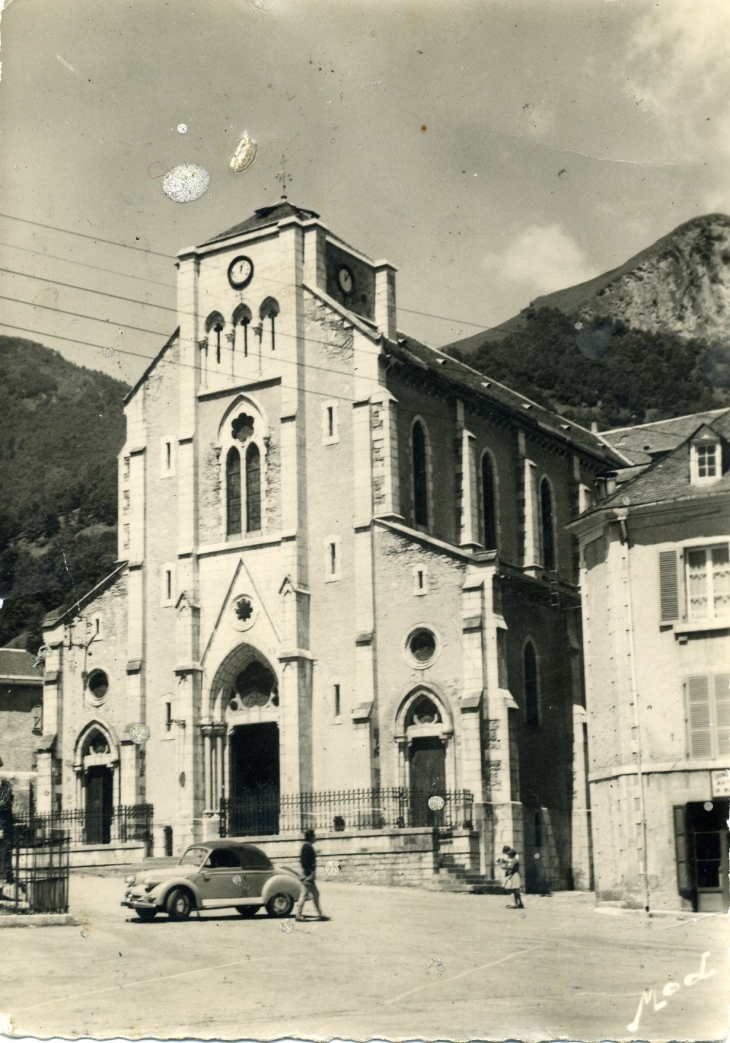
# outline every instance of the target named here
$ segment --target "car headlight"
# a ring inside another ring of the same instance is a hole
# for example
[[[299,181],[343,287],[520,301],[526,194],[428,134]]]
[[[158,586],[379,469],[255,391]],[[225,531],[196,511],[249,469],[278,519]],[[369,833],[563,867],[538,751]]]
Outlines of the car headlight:
[[[126,877],[125,882],[126,885],[130,885],[134,884],[136,878],[137,877],[133,874]]]
[[[146,883],[144,886],[144,890],[148,893],[152,891],[157,885],[154,883]]]

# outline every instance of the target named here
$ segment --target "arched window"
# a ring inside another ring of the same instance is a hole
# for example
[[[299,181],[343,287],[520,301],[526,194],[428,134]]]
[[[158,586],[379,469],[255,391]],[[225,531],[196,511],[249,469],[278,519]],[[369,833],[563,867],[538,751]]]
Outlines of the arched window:
[[[531,725],[537,725],[539,721],[539,691],[537,658],[534,646],[530,640],[525,645],[523,656],[524,687],[525,701],[525,712],[526,722]]]
[[[485,452],[482,457],[482,502],[484,545],[486,549],[496,549],[497,545],[496,487],[493,461],[490,452]]]
[[[236,535],[241,533],[241,463],[239,451],[236,447],[231,447],[228,452],[226,460],[226,499],[227,509],[226,530],[228,535]]]
[[[243,356],[248,357],[248,328],[252,319],[252,315],[250,310],[246,305],[242,304],[235,309],[232,320],[234,335],[237,326],[241,326],[243,330]]]
[[[262,303],[260,310],[260,317],[262,336],[268,322],[270,330],[270,344],[272,353],[275,349],[275,321],[280,311],[278,303],[273,297],[267,297]]]
[[[406,717],[405,724],[407,728],[414,726],[436,724],[442,722],[442,716],[434,700],[424,693],[422,693],[415,699],[410,708]]]
[[[276,680],[272,672],[263,664],[257,661],[253,661],[235,677],[234,689],[229,706],[233,710],[258,706],[265,706],[277,692]]]
[[[427,445],[426,434],[424,426],[420,421],[415,421],[412,430],[412,466],[414,505],[414,521],[416,526],[428,527],[428,486],[427,463]]]
[[[254,443],[250,443],[246,451],[245,461],[246,469],[246,532],[257,531],[261,529],[261,461],[259,447]]]
[[[542,554],[542,563],[545,568],[551,570],[555,569],[555,542],[554,529],[553,500],[551,487],[547,478],[543,478],[540,487],[541,538]]]
[[[215,352],[216,363],[220,365],[221,359],[221,336],[225,325],[225,321],[220,313],[213,311],[206,321],[206,332],[209,338],[213,337],[213,344]]]

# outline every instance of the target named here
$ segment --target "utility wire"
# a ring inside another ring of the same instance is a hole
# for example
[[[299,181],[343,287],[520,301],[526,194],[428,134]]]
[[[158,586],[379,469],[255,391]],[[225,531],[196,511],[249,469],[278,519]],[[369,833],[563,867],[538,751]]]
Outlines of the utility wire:
[[[49,260],[56,260],[64,263],[76,265],[138,281],[169,288],[175,290],[175,284],[152,279],[145,276],[132,275],[121,271],[87,263],[71,258],[65,258],[61,256],[9,243],[0,242],[0,247],[6,248],[36,255]]]
[[[85,314],[38,303],[4,295],[0,295],[0,300],[7,300],[30,307],[37,308],[91,321],[100,322],[108,326],[121,327],[159,337],[166,336],[163,332]],[[134,303],[144,303],[131,299],[105,293],[51,280],[46,280],[36,276],[28,277],[46,282],[52,282],[57,285],[70,286],[72,288]],[[300,337],[296,334],[291,334],[277,329],[277,336],[325,346],[331,346],[331,341],[308,337]],[[304,363],[294,363],[329,372],[341,373],[342,371],[324,367],[319,367]],[[177,314],[188,315],[194,314],[187,312],[179,312],[174,308],[157,305],[152,306]],[[352,347],[352,352],[362,354],[370,354],[365,349]],[[286,363],[292,360],[281,359]],[[0,268],[0,272],[9,270]]]
[[[97,242],[102,242],[132,250],[139,251],[172,260],[177,260],[174,256],[147,249],[94,236],[67,229],[32,221],[12,215],[0,213],[0,218],[5,218],[74,235]],[[458,325],[467,325],[486,332],[497,329],[500,327],[475,323],[468,320],[428,313],[413,309],[399,307],[398,311],[448,322]],[[282,280],[269,279],[269,281],[285,285]],[[163,283],[156,284],[174,288],[173,284]],[[98,268],[100,270],[115,273],[110,269]],[[44,256],[53,256],[51,255],[40,254]],[[150,302],[137,302],[147,304]],[[73,262],[80,264],[84,262]],[[88,265],[93,268],[97,266]],[[63,261],[63,258],[56,258]],[[38,252],[29,250],[28,252]]]
[[[38,281],[104,297],[144,306],[151,307],[175,313],[179,313],[177,308],[145,301],[98,290],[44,277],[0,267],[0,272]],[[193,315],[193,313],[180,311],[179,314]]]
[[[0,218],[13,220],[34,226],[77,236],[85,239],[108,244],[169,259],[175,259],[173,256],[143,247],[139,247],[96,236],[35,221],[8,214],[0,213]]]
[[[63,340],[78,345],[83,345],[110,351],[110,358],[114,354],[118,353],[144,359],[148,362],[154,362],[157,356],[152,357],[125,349],[106,346],[49,333],[0,321],[0,326],[42,336]],[[295,385],[288,385],[282,382],[279,386],[294,391],[304,390],[308,394],[312,394],[320,396],[328,400],[338,400],[353,405],[356,399],[308,387],[303,389]],[[198,369],[196,365],[168,359],[161,359],[161,364],[177,366],[181,368]],[[314,369],[324,369],[328,372],[339,373],[339,375],[349,375],[342,372],[306,364],[302,364],[279,358],[279,362],[290,362],[295,365],[301,365],[305,368]],[[443,414],[437,414],[421,411],[420,415],[443,420]]]
[[[7,300],[44,310],[92,320],[112,327],[116,326],[130,329],[136,332],[148,333],[157,337],[165,337],[163,333],[138,327],[123,323],[116,323],[103,319],[32,302],[23,301],[0,295],[0,300]],[[486,378],[482,381],[483,387],[495,386],[507,391],[527,403],[538,406],[539,409],[546,409],[523,394],[492,378],[486,379],[487,375],[465,364],[459,363],[466,366],[474,375],[480,378]],[[280,354],[278,358],[280,362],[312,370],[329,373],[354,379],[356,375],[350,374],[345,371],[284,358]],[[113,347],[113,351],[144,359],[149,363],[153,362],[159,355],[151,356]],[[26,328],[0,322],[0,325],[33,333],[46,337],[57,337],[52,333],[44,333]],[[353,399],[324,392],[318,392],[308,387],[306,390],[326,397],[338,399],[352,403]],[[331,341],[302,337],[303,343],[310,343],[332,347]],[[58,336],[58,339],[67,340],[72,343],[104,348],[93,343]],[[188,368],[197,369],[197,364],[182,363],[171,360],[163,360],[172,365],[178,365]],[[300,339],[296,334],[287,334],[280,331],[276,335],[296,340]],[[435,419],[443,419],[443,415],[424,411],[423,416],[429,416]],[[196,343],[185,338],[180,338],[181,342]],[[282,385],[292,390],[297,390],[296,386]],[[572,426],[582,426],[571,421]],[[360,351],[366,353],[363,349],[351,349]],[[446,360],[450,357],[443,355]],[[438,354],[438,349],[434,349]]]
[[[47,333],[7,323],[0,322],[2,326],[36,334],[41,336],[57,338],[71,343],[94,347],[114,353],[118,352],[124,354],[143,359],[148,363],[154,362],[159,355],[150,356],[125,349],[97,344],[51,333]],[[280,355],[268,355],[267,358],[273,358],[282,363],[316,371],[325,372],[352,379],[357,379],[357,375],[348,372],[314,364],[301,362],[295,359],[287,359]],[[136,327],[118,323],[111,323],[101,319],[94,319],[109,326],[120,325],[138,332],[149,332],[161,338],[165,335],[152,331],[142,330]],[[171,360],[162,360],[168,364],[180,366],[184,368],[198,369],[198,365]],[[304,338],[305,342],[330,345],[330,342],[322,341],[314,341],[309,338]],[[32,307],[41,307],[46,310],[55,311],[61,310],[48,306],[31,304]],[[337,395],[330,395],[324,392],[314,392],[328,397],[337,398]],[[295,335],[287,335],[277,331],[277,336],[289,336],[293,339],[297,339]],[[216,370],[209,367],[208,372],[215,375]],[[187,338],[179,338],[182,343]],[[65,314],[76,314],[74,313],[61,312]],[[0,295],[0,299],[10,299],[5,298]],[[252,354],[247,357],[256,357]],[[346,401],[353,400],[342,398]],[[19,302],[29,304],[31,302]],[[292,390],[297,390],[292,386]]]
[[[190,312],[183,312],[176,308],[162,305],[155,303],[113,294],[65,282],[6,268],[0,268],[1,272],[39,281],[43,281],[79,291],[100,295],[127,302],[186,315],[194,315]],[[459,324],[473,326],[481,330],[488,331],[497,327],[490,327],[464,320],[398,307],[400,311]],[[174,284],[164,283],[148,280],[143,277],[127,276],[142,281],[175,289]],[[91,265],[86,266],[114,274],[124,275],[124,273]],[[267,277],[267,281],[276,283],[280,285],[291,285],[283,281]],[[54,256],[43,254],[41,251],[27,251],[46,257]],[[80,264],[84,262],[69,262]],[[63,258],[55,258],[63,261]]]

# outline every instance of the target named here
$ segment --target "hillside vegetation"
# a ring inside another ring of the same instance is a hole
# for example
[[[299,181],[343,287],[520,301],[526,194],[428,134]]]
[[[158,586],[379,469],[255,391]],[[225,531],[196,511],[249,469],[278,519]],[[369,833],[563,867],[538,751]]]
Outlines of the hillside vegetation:
[[[603,319],[587,325],[555,309],[530,307],[523,314],[523,329],[464,351],[455,344],[448,348],[449,353],[545,406],[584,425],[596,421],[601,429],[647,422],[708,409],[725,403],[726,392],[714,390],[705,372],[709,346],[697,340],[685,339],[673,333],[656,333],[628,328],[617,320]]]
[[[41,619],[47,611],[74,602],[112,569],[116,557],[117,487],[117,455],[124,442],[123,398],[128,386],[98,372],[74,365],[55,351],[29,340],[0,336],[0,596],[4,600],[0,614],[0,646],[12,642],[36,652],[41,642]]]

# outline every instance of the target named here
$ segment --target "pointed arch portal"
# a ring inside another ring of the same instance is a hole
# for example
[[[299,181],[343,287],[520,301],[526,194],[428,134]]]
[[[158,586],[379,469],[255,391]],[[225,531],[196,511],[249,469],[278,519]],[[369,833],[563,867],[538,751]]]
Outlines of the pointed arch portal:
[[[81,761],[79,766],[83,793],[83,802],[85,822],[84,840],[86,844],[109,844],[111,840],[112,825],[114,810],[114,765],[115,761],[112,739],[102,727],[93,723],[80,738],[77,744],[77,759]]]
[[[396,721],[396,740],[401,751],[400,775],[402,784],[409,792],[410,815],[408,824],[414,826],[432,826],[438,823],[438,812],[429,806],[430,797],[440,797],[446,800],[447,790],[455,788],[446,781],[453,778],[453,721],[443,701],[431,689],[417,688],[408,695],[401,705]]]
[[[279,696],[277,676],[266,658],[250,645],[241,644],[231,651],[218,668],[211,689],[212,724],[204,728],[206,779],[206,805],[214,810],[220,797],[226,817],[226,831],[229,836],[273,835],[279,830],[280,772]]]

